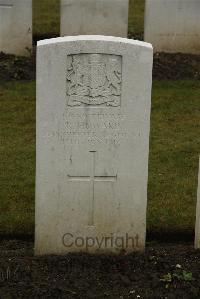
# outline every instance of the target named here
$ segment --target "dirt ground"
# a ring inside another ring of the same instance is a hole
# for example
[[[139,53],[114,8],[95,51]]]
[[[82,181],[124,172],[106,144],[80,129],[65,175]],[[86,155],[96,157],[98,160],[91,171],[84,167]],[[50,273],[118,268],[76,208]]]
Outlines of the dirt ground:
[[[107,256],[103,255],[99,256],[84,254],[67,254],[63,256],[34,257],[33,252],[33,243],[29,241],[3,240],[0,243],[0,299],[14,298],[18,299],[37,298],[103,298],[121,299],[130,298],[146,298],[151,299],[161,298],[165,299],[182,298],[200,299],[200,250],[194,250],[191,244],[179,245],[181,244],[171,244],[159,246],[147,246],[145,254],[134,253],[129,255]]]
[[[178,80],[181,79],[200,79],[200,55],[183,54],[179,53],[175,54],[160,53],[156,53],[154,56],[153,79],[161,80],[164,79]],[[35,80],[36,59],[35,50],[33,55],[27,58],[23,57],[16,57],[13,55],[7,55],[3,53],[0,53],[0,80]]]

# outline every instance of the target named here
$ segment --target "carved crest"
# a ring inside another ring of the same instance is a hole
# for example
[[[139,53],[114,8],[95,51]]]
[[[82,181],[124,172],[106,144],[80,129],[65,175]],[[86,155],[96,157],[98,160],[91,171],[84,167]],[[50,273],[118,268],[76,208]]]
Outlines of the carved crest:
[[[68,106],[80,106],[91,105],[96,106],[100,105],[105,106],[112,106],[116,107],[121,105],[121,83],[122,79],[121,68],[121,56],[114,55],[98,54],[80,54],[78,55],[71,55],[67,57],[67,86]]]

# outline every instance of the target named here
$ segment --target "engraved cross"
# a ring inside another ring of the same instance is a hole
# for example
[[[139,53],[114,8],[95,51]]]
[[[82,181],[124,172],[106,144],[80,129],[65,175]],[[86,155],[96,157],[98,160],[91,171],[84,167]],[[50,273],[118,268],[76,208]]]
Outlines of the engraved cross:
[[[96,176],[95,173],[96,155],[96,151],[90,151],[90,152],[92,155],[92,165],[91,174],[87,176],[76,176],[68,175],[68,177],[69,181],[74,182],[90,182],[90,192],[92,201],[91,201],[89,221],[88,225],[91,226],[95,225],[94,224],[94,211],[95,193],[95,183],[98,182],[115,182],[117,179],[117,175],[115,176]]]
[[[0,7],[3,8],[12,8],[13,6],[12,1],[7,1],[5,4],[5,0],[4,1],[0,0]]]

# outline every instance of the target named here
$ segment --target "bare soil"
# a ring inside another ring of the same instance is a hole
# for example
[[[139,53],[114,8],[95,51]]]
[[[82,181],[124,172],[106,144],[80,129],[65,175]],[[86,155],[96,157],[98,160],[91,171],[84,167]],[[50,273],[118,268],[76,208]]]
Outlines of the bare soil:
[[[147,246],[146,252],[141,254],[135,253],[127,255],[109,256],[103,255],[97,256],[86,254],[67,254],[64,256],[54,256],[34,257],[33,252],[33,243],[29,241],[5,240],[0,240],[0,299],[15,298],[17,299],[22,298],[82,298],[110,298],[114,299],[119,298],[150,298],[154,299],[159,298],[192,298],[190,299],[200,298],[200,250],[194,250],[192,245],[188,244],[183,245],[177,244],[171,244],[159,246]]]

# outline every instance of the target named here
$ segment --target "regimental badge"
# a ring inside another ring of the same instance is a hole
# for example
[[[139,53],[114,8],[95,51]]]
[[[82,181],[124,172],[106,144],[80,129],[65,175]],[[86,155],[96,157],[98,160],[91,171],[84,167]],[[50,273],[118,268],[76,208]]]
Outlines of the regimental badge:
[[[122,57],[117,55],[97,54],[80,54],[76,55],[71,55],[67,56],[67,73],[66,77],[67,85],[67,95],[68,99],[67,106],[85,106],[89,105],[96,106],[111,106],[116,107],[121,105],[121,94],[122,72]]]

